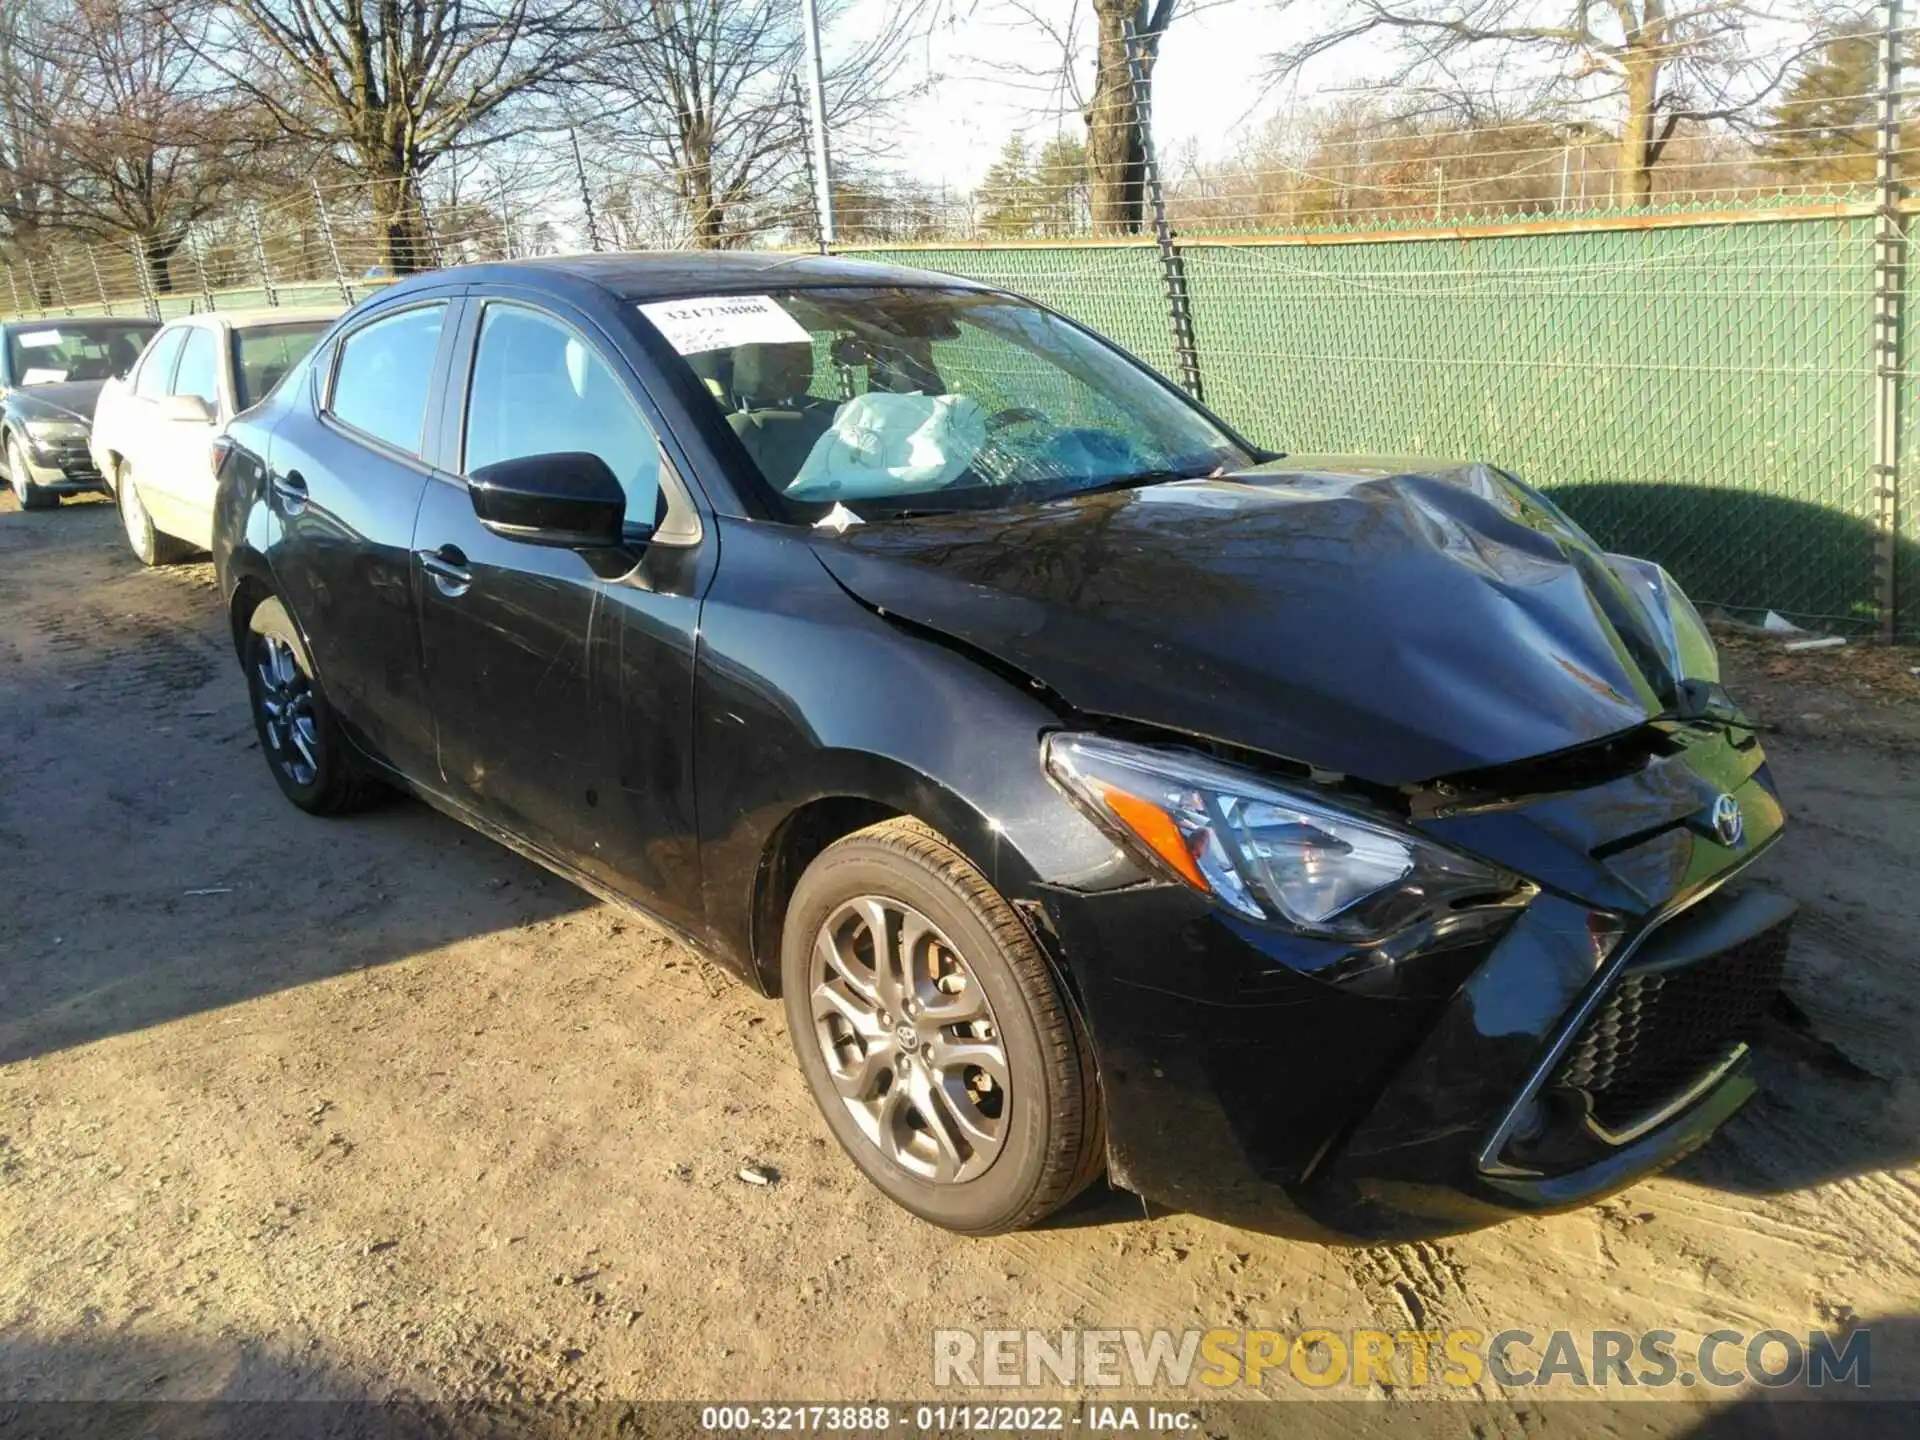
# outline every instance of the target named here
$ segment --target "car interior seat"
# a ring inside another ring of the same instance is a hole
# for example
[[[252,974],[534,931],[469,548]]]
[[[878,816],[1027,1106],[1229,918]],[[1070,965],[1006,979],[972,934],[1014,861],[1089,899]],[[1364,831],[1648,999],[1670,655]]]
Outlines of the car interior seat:
[[[731,381],[733,368],[731,351],[723,349],[692,353],[684,357],[686,363],[725,412],[733,410]]]
[[[127,375],[138,361],[142,346],[129,336],[123,334],[114,336],[109,346],[109,362],[112,377],[120,377]]]
[[[813,346],[806,342],[740,345],[733,350],[733,391],[738,408],[727,420],[770,485],[782,491],[790,484],[817,441],[830,427],[838,405],[808,394],[814,371]]]
[[[84,350],[74,356],[66,377],[70,381],[91,381],[109,379],[113,373],[111,351],[104,348],[97,353],[89,353]]]

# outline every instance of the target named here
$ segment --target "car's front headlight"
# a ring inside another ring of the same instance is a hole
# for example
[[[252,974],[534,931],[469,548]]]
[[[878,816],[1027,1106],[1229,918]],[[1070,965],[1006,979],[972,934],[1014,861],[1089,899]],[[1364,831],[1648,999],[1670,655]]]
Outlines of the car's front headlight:
[[[1523,891],[1525,882],[1480,861],[1452,852],[1408,830],[1275,786],[1243,770],[1194,755],[1146,747],[1081,733],[1059,733],[1044,741],[1045,769],[1085,811],[1144,861],[1250,917],[1279,921],[1304,932],[1352,941],[1375,941],[1424,921],[1442,920],[1465,901],[1480,900],[1497,904]]]
[[[87,425],[75,421],[38,419],[26,421],[25,427],[30,437],[40,446],[50,446],[86,440],[88,433]]]

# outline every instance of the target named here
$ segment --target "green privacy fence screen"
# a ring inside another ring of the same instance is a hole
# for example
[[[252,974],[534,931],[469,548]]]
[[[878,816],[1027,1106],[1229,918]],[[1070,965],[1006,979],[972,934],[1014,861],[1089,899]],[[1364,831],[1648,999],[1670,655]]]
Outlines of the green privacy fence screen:
[[[1293,452],[1485,458],[1542,485],[1608,547],[1659,559],[1699,601],[1746,611],[1772,610],[1834,630],[1865,631],[1875,623],[1872,324],[1875,283],[1871,217],[1856,210],[1803,219],[1707,216],[1522,227],[1392,239],[1301,237],[1254,242],[1181,241],[1207,403],[1257,441]],[[968,276],[1030,295],[1101,330],[1168,375],[1178,373],[1157,254],[1146,244],[1076,244],[847,252]],[[1898,555],[1903,632],[1920,631],[1920,530],[1908,505]],[[1907,404],[1902,421],[1910,467],[1919,450],[1920,405]]]

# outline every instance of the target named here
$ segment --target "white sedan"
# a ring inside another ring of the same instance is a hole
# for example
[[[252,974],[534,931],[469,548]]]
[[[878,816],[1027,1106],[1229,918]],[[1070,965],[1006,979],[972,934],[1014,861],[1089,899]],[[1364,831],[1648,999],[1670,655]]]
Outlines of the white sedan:
[[[116,498],[134,555],[147,566],[174,563],[211,546],[215,485],[211,444],[234,416],[261,400],[314,344],[341,311],[334,309],[270,309],[246,312],[197,314],[174,320],[157,332],[125,379],[107,381],[97,404],[90,442],[92,458]]]

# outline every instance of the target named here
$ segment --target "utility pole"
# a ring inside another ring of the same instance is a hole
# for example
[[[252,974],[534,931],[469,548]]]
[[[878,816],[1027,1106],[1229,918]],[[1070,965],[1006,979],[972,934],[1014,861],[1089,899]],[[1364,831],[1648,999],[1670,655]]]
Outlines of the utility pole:
[[[836,240],[823,71],[816,0],[802,0],[803,22],[806,45],[806,67],[810,95],[812,164],[819,222],[819,246],[822,254],[829,253]]]
[[[824,241],[823,217],[820,207],[820,192],[817,185],[809,183],[807,190],[807,207],[813,228],[816,244],[822,254],[827,253],[827,247]],[[792,100],[796,118],[805,126],[811,124],[807,119],[807,103],[803,95],[800,78],[796,75],[792,79]],[[811,180],[811,160],[809,160],[809,171]]]
[[[573,160],[583,208],[588,244],[592,252],[600,252],[602,248],[592,199],[576,129],[569,125],[569,135]]]
[[[1875,384],[1873,489],[1876,503],[1873,560],[1875,606],[1880,640],[1891,642],[1896,635],[1898,602],[1896,568],[1900,491],[1900,397],[1903,375],[1903,312],[1905,229],[1900,171],[1900,100],[1903,43],[1902,0],[1884,0],[1884,26],[1880,38],[1875,231],[1873,352]]]

